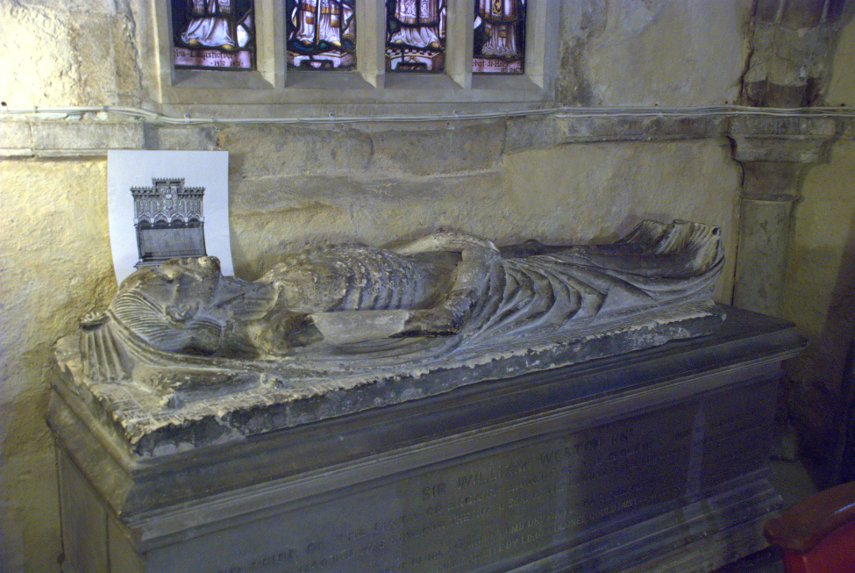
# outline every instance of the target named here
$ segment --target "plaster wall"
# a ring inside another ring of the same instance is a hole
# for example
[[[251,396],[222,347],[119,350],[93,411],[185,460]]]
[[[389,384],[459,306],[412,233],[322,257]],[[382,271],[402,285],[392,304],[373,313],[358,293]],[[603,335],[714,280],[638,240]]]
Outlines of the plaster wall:
[[[556,144],[536,133],[526,144],[509,140],[508,121],[400,123],[304,128],[268,125],[207,127],[151,127],[96,114],[60,126],[0,119],[0,139],[13,142],[29,138],[51,151],[48,159],[20,144],[0,161],[0,205],[4,214],[0,241],[0,571],[59,572],[60,541],[53,448],[44,420],[53,368],[51,346],[56,339],[74,331],[79,316],[107,303],[114,291],[106,218],[106,165],[102,148],[109,146],[178,149],[221,149],[229,151],[233,247],[237,272],[248,279],[260,275],[284,248],[331,240],[358,240],[376,245],[438,227],[457,228],[507,243],[534,237],[545,242],[611,240],[645,217],[690,219],[722,225],[729,265],[719,286],[718,299],[729,301],[735,256],[739,170],[723,137],[699,135],[646,142],[622,141],[619,129],[611,142]],[[743,0],[710,3],[702,0],[566,0],[553,4],[561,26],[555,96],[558,104],[700,106],[733,101],[739,89],[751,1]],[[0,99],[12,107],[90,105],[136,105],[155,110],[158,105],[148,97],[152,76],[143,54],[152,47],[148,2],[140,0],[0,1]],[[406,113],[414,108],[402,105],[366,113]],[[252,106],[250,113],[264,116],[272,110]],[[80,139],[95,142],[82,154]]]

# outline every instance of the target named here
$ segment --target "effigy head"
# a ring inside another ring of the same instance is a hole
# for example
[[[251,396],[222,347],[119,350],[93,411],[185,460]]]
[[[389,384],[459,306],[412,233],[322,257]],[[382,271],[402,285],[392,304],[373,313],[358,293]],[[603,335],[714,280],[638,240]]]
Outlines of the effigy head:
[[[186,315],[192,306],[204,306],[212,300],[221,276],[219,260],[213,257],[176,259],[165,262],[155,267],[143,267],[132,274],[121,284],[120,293],[126,291],[145,290],[147,299],[177,319]]]
[[[251,357],[259,355],[258,330],[275,305],[276,293],[270,285],[251,283],[221,274],[219,261],[212,257],[170,260],[157,267],[143,267],[132,274],[122,283],[107,310],[87,313],[80,321],[79,342],[85,374],[94,380],[119,380],[134,377],[138,364],[169,364],[186,359],[169,355],[185,355],[231,357]]]
[[[227,318],[216,298],[222,289],[220,284],[224,278],[220,272],[219,262],[214,256],[171,260],[156,267],[145,267],[132,274],[123,282],[108,311],[112,318],[131,333],[154,348],[162,351],[201,354],[212,354],[220,348]]]

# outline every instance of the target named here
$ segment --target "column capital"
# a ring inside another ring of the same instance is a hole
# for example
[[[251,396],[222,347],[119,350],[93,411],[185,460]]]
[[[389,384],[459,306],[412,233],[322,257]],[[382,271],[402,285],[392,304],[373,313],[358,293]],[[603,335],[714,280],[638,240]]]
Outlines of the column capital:
[[[832,118],[814,117],[776,117],[756,115],[736,117],[731,120],[728,136],[734,143],[733,158],[742,164],[758,162],[809,164],[822,163],[826,161],[828,144],[834,139],[837,133],[836,121]]]

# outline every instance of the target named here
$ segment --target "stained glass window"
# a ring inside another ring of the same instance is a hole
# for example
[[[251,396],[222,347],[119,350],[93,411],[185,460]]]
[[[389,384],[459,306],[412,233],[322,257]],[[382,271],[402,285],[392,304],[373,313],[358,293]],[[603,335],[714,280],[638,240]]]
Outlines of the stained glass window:
[[[386,67],[387,71],[406,72],[439,72],[444,70],[446,29],[446,0],[386,0]]]
[[[356,68],[355,43],[356,39],[355,0],[286,0],[286,8],[288,16],[288,65],[292,68],[319,69],[323,70],[334,69],[343,70]]]
[[[474,42],[472,68],[473,73],[519,74],[524,73],[526,0],[475,0]]]
[[[172,0],[173,38],[173,62],[175,67],[181,69],[225,69],[250,70],[255,68],[255,34],[253,0]]]

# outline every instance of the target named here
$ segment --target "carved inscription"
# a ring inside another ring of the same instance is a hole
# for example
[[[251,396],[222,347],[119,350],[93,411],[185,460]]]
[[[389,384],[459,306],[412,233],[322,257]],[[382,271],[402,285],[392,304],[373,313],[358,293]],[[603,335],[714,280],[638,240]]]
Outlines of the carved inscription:
[[[279,538],[280,548],[221,569],[215,573],[307,573],[365,571],[388,573],[448,571],[463,571],[501,562],[506,567],[525,562],[531,554],[556,550],[583,539],[591,524],[608,530],[609,524],[634,511],[653,516],[724,481],[757,468],[762,462],[773,404],[753,402],[747,393],[742,401],[731,396],[727,403],[688,403],[591,428],[520,444],[453,465],[414,475],[380,487],[342,495],[337,499],[275,518],[264,531]]]
[[[174,47],[174,62],[176,66],[190,67],[253,69],[252,54],[247,50],[239,50],[231,53],[227,53],[216,50],[191,50],[186,48]]]

